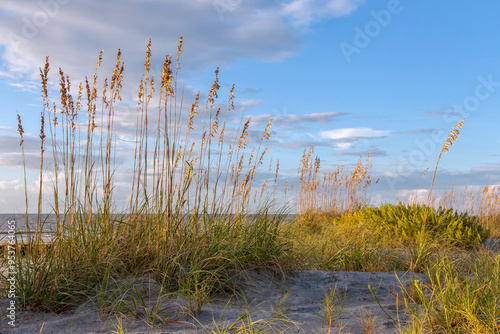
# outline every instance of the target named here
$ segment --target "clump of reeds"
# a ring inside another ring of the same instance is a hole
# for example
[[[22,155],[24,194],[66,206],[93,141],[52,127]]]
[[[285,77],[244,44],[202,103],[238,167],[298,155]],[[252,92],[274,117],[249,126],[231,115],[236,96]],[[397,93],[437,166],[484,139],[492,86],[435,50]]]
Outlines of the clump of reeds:
[[[60,102],[51,102],[48,79],[49,63],[48,56],[41,72],[43,107],[41,114],[41,157],[38,211],[41,218],[41,201],[50,197],[57,220],[53,246],[42,252],[31,246],[24,262],[20,260],[18,278],[21,304],[26,308],[59,312],[84,301],[99,299],[109,287],[110,278],[151,275],[162,284],[163,292],[183,294],[192,312],[198,312],[214,293],[235,290],[232,280],[250,267],[285,266],[288,257],[286,240],[280,236],[279,226],[284,214],[279,209],[272,212],[263,192],[267,179],[261,187],[254,184],[256,172],[265,159],[268,148],[261,147],[270,136],[271,119],[263,133],[259,146],[250,151],[247,147],[249,119],[234,139],[226,135],[229,125],[227,121],[228,112],[234,109],[234,85],[225,108],[217,101],[220,87],[217,69],[204,106],[200,106],[200,91],[187,111],[177,90],[177,78],[183,41],[181,36],[174,65],[171,54],[165,57],[161,77],[157,79],[151,72],[151,40],[147,45],[144,75],[140,83],[136,119],[137,126],[128,207],[119,211],[115,204],[115,115],[120,107],[124,68],[119,49],[111,78],[105,78],[99,95],[98,72],[104,55],[100,52],[93,78],[80,85],[74,98],[69,77],[60,69]],[[54,178],[52,195],[43,197],[42,180],[47,169],[43,162],[46,147],[51,149]],[[115,305],[100,299],[99,305],[104,311]],[[40,235],[43,223],[40,217],[36,233]],[[47,126],[50,133],[50,142],[46,142]],[[33,246],[40,244],[40,238],[34,238]],[[22,140],[22,125],[19,119],[20,136]],[[262,200],[255,199],[260,190]],[[251,202],[253,192],[255,204]]]
[[[478,223],[490,231],[491,237],[498,238],[500,237],[500,186],[492,186],[476,187],[466,186],[464,190],[458,193],[453,189],[443,195],[440,201],[439,205],[448,208],[455,208],[472,216],[477,218]]]
[[[298,210],[299,214],[318,212],[328,212],[334,214],[341,214],[347,212],[351,213],[367,204],[367,191],[372,182],[372,177],[369,173],[372,166],[369,153],[363,165],[362,156],[359,159],[357,164],[351,172],[346,166],[339,166],[335,171],[328,173],[324,173],[322,178],[319,173],[320,167],[320,157],[314,157],[314,148],[310,147],[308,151],[304,150],[299,170],[300,186],[298,199],[299,205]]]

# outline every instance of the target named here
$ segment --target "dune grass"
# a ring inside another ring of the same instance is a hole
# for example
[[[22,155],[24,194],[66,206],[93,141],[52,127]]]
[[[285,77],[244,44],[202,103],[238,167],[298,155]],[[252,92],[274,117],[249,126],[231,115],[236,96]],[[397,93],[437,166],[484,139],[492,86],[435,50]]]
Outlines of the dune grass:
[[[136,116],[136,136],[129,150],[134,153],[126,208],[118,208],[115,203],[116,153],[115,112],[119,112],[124,68],[119,50],[113,72],[98,89],[98,72],[104,54],[99,55],[94,77],[79,85],[74,97],[69,78],[59,69],[60,103],[49,98],[49,61],[40,69],[43,105],[40,133],[40,186],[37,204],[39,217],[36,231],[25,255],[17,258],[17,283],[19,302],[24,309],[62,313],[86,303],[95,304],[103,316],[116,319],[117,332],[123,331],[120,315],[143,317],[151,327],[169,323],[171,314],[166,302],[171,296],[182,296],[188,313],[194,317],[218,294],[232,295],[239,290],[237,279],[250,269],[281,271],[308,269],[354,271],[414,271],[427,273],[431,279],[429,284],[414,282],[402,298],[413,321],[399,325],[403,332],[499,332],[500,303],[490,292],[500,289],[499,256],[484,249],[476,252],[488,235],[500,237],[499,187],[486,187],[477,192],[449,193],[438,203],[430,196],[440,157],[456,140],[463,121],[455,127],[447,140],[436,165],[427,204],[383,204],[377,207],[368,207],[368,191],[372,183],[370,157],[360,159],[353,169],[343,165],[333,172],[320,175],[320,159],[314,156],[314,148],[305,149],[299,167],[297,186],[286,180],[282,194],[296,192],[299,215],[292,221],[287,220],[288,208],[276,208],[276,196],[279,183],[279,161],[270,161],[266,180],[256,177],[259,168],[266,161],[272,121],[261,131],[254,147],[248,147],[250,121],[243,118],[237,133],[226,120],[234,108],[235,87],[231,88],[225,108],[218,102],[219,86],[218,68],[203,107],[198,93],[190,106],[186,106],[177,85],[182,47],[181,37],[175,59],[166,55],[160,79],[151,74],[151,41],[147,46],[144,74],[140,83]],[[58,220],[52,247],[46,247],[40,238],[44,223],[41,213],[42,201],[47,198],[42,181],[49,167],[54,176],[49,197]],[[266,323],[255,321],[248,315],[230,326],[232,331],[248,333],[271,331],[276,319]],[[334,302],[340,298],[332,291],[325,295],[325,321],[331,326],[339,322],[341,310]],[[135,288],[134,281],[144,277],[155,284],[160,297],[155,304],[148,304],[146,293]],[[367,333],[374,322],[369,313],[360,315]],[[230,328],[215,321],[213,332],[229,332]],[[18,114],[21,145],[24,131]],[[293,324],[284,317],[279,326]]]
[[[257,169],[264,159],[267,151],[263,144],[269,137],[271,120],[263,131],[259,146],[251,150],[246,149],[249,121],[244,124],[237,138],[225,137],[227,114],[233,109],[234,85],[224,112],[216,103],[219,88],[217,68],[202,114],[200,110],[199,92],[190,108],[185,108],[177,94],[177,75],[183,43],[180,38],[176,62],[173,66],[171,56],[166,56],[159,86],[150,72],[150,42],[147,47],[145,69],[138,98],[136,135],[129,204],[127,209],[120,211],[113,205],[115,172],[114,129],[115,111],[120,100],[124,68],[119,50],[111,79],[104,79],[102,95],[98,97],[97,74],[103,55],[99,55],[96,71],[92,81],[79,86],[76,97],[72,96],[69,78],[60,70],[60,107],[49,99],[49,61],[41,71],[43,106],[40,135],[41,143],[40,180],[47,169],[47,151],[52,153],[51,169],[54,174],[52,201],[58,222],[52,247],[42,251],[38,237],[44,224],[40,210],[44,195],[41,181],[38,199],[39,221],[29,251],[18,264],[20,269],[17,279],[21,304],[26,308],[39,311],[63,312],[89,299],[101,296],[112,280],[151,274],[162,286],[165,292],[177,292],[185,296],[190,310],[195,314],[216,293],[234,291],[233,279],[250,267],[285,267],[290,260],[289,243],[278,230],[285,213],[281,210],[271,211],[271,204],[263,198],[251,198],[255,191],[254,179]],[[100,309],[114,308],[101,297]],[[153,101],[159,104],[154,118],[150,109]],[[81,113],[86,123],[85,130],[79,131]],[[258,209],[249,214],[252,205]],[[156,119],[153,127],[150,119]]]

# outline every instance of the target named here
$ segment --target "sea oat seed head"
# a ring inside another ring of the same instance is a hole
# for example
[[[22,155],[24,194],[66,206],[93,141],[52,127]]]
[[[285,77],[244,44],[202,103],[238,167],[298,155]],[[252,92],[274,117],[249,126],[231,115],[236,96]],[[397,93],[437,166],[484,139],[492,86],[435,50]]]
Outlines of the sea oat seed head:
[[[271,118],[268,123],[265,129],[263,136],[261,140],[262,141],[266,139],[269,139],[270,135],[270,130],[272,122],[273,119]]]
[[[248,119],[248,120],[245,124],[241,135],[238,143],[238,147],[239,149],[243,149],[245,148],[247,144],[246,139],[247,134],[248,136],[248,129],[250,121],[250,119]]]
[[[24,130],[22,126],[21,118],[19,114],[17,114],[18,124],[18,132],[21,138],[20,146],[21,145],[22,145],[24,141],[23,137],[24,131]]]
[[[177,64],[179,63],[180,55],[183,49],[182,50],[183,41],[183,37],[182,35],[179,39],[178,49],[177,56]]]

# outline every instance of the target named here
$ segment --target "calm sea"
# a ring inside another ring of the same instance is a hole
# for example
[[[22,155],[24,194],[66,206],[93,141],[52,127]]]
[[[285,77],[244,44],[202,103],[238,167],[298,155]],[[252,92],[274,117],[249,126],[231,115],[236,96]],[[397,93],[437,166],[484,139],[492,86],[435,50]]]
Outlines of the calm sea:
[[[28,221],[26,225],[26,214],[10,214],[0,213],[0,245],[6,244],[10,229],[15,228],[15,234],[18,240],[28,240],[29,237],[27,232],[36,230],[38,214],[28,214]],[[42,221],[46,221],[42,228],[42,232],[41,236],[43,240],[50,241],[52,233],[55,229],[56,224],[56,215],[53,214],[49,215],[46,214],[41,216]]]

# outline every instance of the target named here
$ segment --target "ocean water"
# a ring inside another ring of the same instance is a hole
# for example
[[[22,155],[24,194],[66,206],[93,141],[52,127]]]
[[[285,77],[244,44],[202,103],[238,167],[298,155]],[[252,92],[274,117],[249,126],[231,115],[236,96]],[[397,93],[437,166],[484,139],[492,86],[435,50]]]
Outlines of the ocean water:
[[[38,215],[36,214],[28,214],[28,221],[26,222],[26,214],[10,214],[0,213],[0,245],[6,244],[8,241],[8,237],[14,233],[18,241],[24,242],[28,241],[31,236],[29,232],[32,232],[36,230]],[[46,215],[41,215],[41,219],[44,223],[42,227],[42,231],[41,236],[44,241],[48,242],[52,239],[52,235],[55,230],[57,218],[54,214]]]

